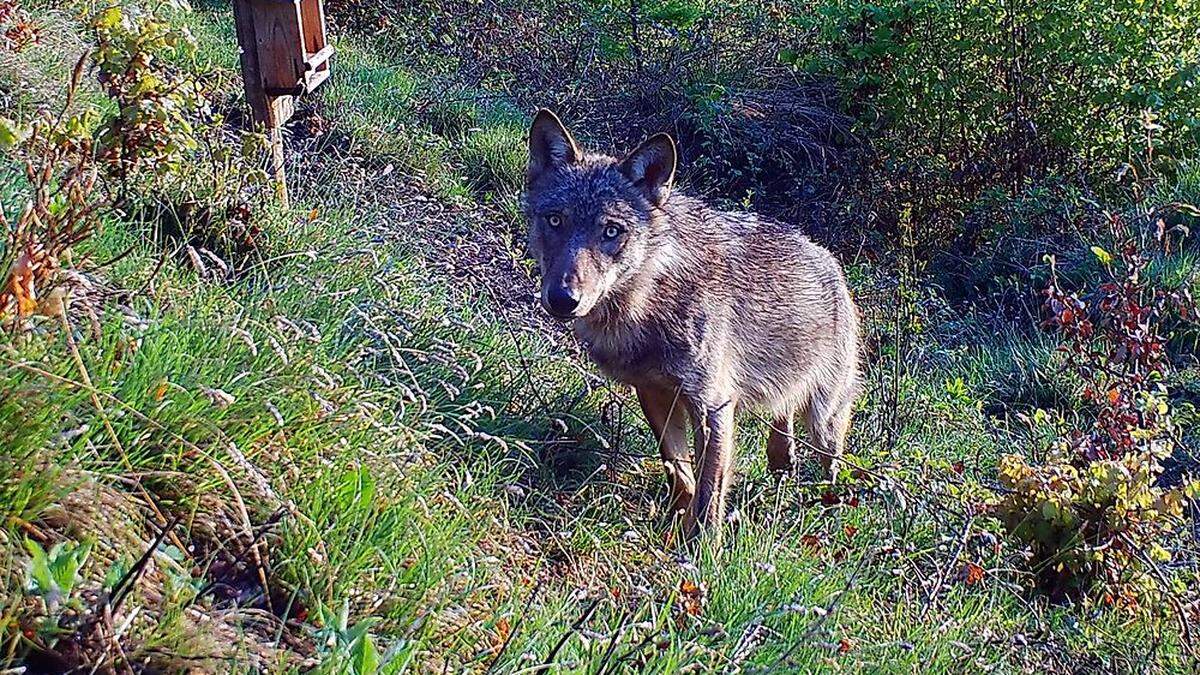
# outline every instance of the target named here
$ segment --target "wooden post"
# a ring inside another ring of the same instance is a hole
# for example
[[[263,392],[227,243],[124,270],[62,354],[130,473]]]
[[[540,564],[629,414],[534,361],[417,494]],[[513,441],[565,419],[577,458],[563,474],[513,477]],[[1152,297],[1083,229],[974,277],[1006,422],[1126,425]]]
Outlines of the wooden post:
[[[270,138],[272,167],[281,204],[287,207],[288,199],[281,128],[294,114],[296,97],[321,85],[330,76],[330,60],[334,49],[327,43],[323,0],[232,0],[245,91],[255,124],[266,130]]]

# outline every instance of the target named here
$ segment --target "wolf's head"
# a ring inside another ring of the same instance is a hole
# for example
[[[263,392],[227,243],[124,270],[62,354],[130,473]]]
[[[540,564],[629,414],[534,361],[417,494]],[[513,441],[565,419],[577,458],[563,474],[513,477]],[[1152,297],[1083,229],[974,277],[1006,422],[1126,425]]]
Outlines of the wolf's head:
[[[646,265],[661,216],[661,208],[669,196],[676,165],[675,143],[665,133],[652,136],[624,159],[582,153],[565,127],[553,113],[544,109],[537,113],[530,131],[525,209],[529,228],[530,251],[539,264],[543,276],[540,302],[550,314],[562,320],[584,317]]]

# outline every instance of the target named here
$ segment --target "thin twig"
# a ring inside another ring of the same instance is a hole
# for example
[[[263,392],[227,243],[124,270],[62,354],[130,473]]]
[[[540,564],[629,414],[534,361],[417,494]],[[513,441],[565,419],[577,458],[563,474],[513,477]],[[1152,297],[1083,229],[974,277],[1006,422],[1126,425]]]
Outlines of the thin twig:
[[[542,586],[540,579],[531,591],[525,603],[521,614],[515,622],[486,672],[491,673],[499,663],[519,629],[524,618],[528,613],[536,597]]]
[[[626,626],[631,616],[629,610],[624,610],[616,627],[613,631],[608,646],[605,651],[600,662],[598,672],[604,673],[614,652],[620,638],[623,634]]]
[[[157,549],[180,521],[179,515],[174,517],[162,528],[142,555],[128,571],[120,578],[110,594],[109,605],[114,613],[116,612],[132,588],[134,583],[139,578]]]
[[[59,315],[65,333],[67,345],[83,381],[90,395],[91,400],[104,426],[127,469],[131,471],[135,471],[134,467],[106,413],[97,394],[98,390],[93,384],[73,336],[73,328],[67,316],[65,302],[59,306]],[[146,489],[138,482],[136,486],[148,505],[165,526],[169,521]],[[181,552],[186,552],[186,547],[174,534],[170,533],[171,540]]]
[[[596,598],[589,605],[582,614],[560,638],[548,654],[542,664],[530,672],[539,673],[549,669],[553,664],[556,656],[572,635],[582,627],[590,618],[601,602],[601,598]]]
[[[136,296],[144,294],[150,287],[166,263],[168,256],[168,252],[164,249],[155,267],[152,272],[143,284],[135,291],[134,295]]]

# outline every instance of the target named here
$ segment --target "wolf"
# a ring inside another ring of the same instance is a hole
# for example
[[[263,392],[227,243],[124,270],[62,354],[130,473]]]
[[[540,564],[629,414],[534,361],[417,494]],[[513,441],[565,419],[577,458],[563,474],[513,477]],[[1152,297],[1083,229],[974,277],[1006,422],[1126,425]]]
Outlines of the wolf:
[[[530,126],[524,210],[528,226],[528,249],[541,271],[540,305],[553,317],[569,322],[599,369],[611,378],[633,387],[658,444],[668,478],[672,513],[682,516],[688,536],[721,528],[734,467],[735,413],[748,407],[766,411],[772,419],[766,448],[770,470],[791,471],[797,447],[794,425],[798,417],[829,476],[835,476],[859,388],[859,315],[836,257],[794,228],[743,212],[718,210],[673,188],[677,164],[676,144],[668,134],[652,135],[623,159],[582,151],[555,113],[542,109]],[[694,443],[689,447],[687,436],[689,422]]]

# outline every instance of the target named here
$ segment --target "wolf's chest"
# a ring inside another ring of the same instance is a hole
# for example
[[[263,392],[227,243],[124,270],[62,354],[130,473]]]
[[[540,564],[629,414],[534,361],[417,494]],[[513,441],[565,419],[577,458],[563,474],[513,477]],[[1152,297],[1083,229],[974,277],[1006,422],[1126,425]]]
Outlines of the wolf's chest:
[[[635,385],[663,380],[671,372],[670,362],[674,351],[666,340],[649,330],[617,334],[599,333],[581,335],[587,343],[589,355],[604,374],[623,383]]]

